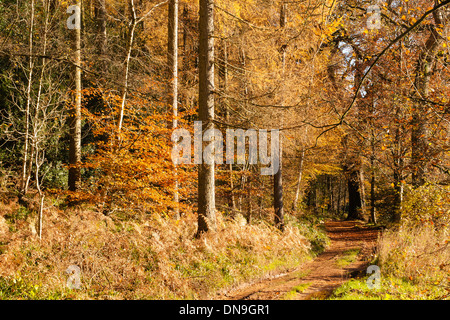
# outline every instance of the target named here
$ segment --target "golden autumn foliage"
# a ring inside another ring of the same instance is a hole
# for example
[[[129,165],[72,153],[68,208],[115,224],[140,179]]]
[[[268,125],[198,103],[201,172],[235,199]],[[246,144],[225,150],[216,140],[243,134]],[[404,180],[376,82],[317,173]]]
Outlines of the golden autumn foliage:
[[[124,129],[118,135],[116,121],[119,108],[112,107],[111,112],[106,115],[104,113],[94,114],[85,110],[85,116],[91,122],[94,141],[90,147],[94,150],[85,159],[83,167],[92,173],[90,179],[85,183],[92,201],[103,204],[105,213],[123,209],[130,213],[137,212],[156,213],[162,215],[168,215],[178,204],[173,201],[174,178],[173,173],[174,167],[171,157],[172,145],[171,138],[172,130],[168,126],[171,121],[171,116],[155,112],[161,104],[149,104],[145,100],[135,99],[128,99]],[[179,191],[183,200],[193,198],[192,190],[194,184],[193,167],[179,167],[178,179],[182,185]],[[181,203],[181,210],[191,210],[190,205]]]

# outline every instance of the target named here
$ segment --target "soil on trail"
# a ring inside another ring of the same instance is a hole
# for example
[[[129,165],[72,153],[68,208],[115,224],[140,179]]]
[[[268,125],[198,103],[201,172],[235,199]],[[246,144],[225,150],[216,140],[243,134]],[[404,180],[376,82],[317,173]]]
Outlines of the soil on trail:
[[[366,272],[366,268],[375,248],[379,233],[379,229],[367,227],[362,222],[352,221],[329,221],[324,224],[331,242],[325,251],[312,260],[303,264],[295,270],[286,274],[257,282],[249,285],[239,287],[223,295],[218,299],[231,300],[270,300],[289,299],[302,300],[326,298],[336,288],[350,278]]]

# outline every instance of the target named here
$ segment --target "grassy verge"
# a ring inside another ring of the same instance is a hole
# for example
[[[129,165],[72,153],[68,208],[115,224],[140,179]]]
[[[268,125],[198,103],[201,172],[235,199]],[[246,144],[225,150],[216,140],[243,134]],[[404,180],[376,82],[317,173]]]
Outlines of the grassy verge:
[[[368,276],[360,279],[352,279],[334,291],[332,295],[327,299],[334,300],[425,300],[444,299],[449,296],[447,290],[440,286],[432,284],[421,284],[405,279],[389,276],[380,278],[380,288],[370,288],[367,283]]]
[[[282,272],[297,266],[318,252],[326,244],[326,236],[311,223],[301,222],[294,218],[287,219],[286,231],[282,233],[263,221],[256,221],[249,225],[218,215],[218,230],[204,235],[198,240],[193,237],[196,230],[196,215],[187,213],[180,221],[154,214],[129,216],[125,211],[106,216],[89,207],[70,209],[52,206],[49,198],[45,213],[42,240],[37,239],[35,212],[26,212],[18,205],[1,205],[0,226],[7,231],[2,234],[0,260],[0,299],[203,299],[214,298],[216,292],[268,274]],[[79,267],[80,289],[69,289],[68,284],[73,276],[66,272],[71,265]]]
[[[348,250],[343,253],[344,255],[338,258],[336,262],[337,266],[341,268],[343,268],[349,265],[355,261],[356,261],[357,255],[359,254],[360,250],[359,248],[355,248],[357,249],[352,249]]]
[[[303,292],[312,285],[311,284],[309,281],[308,283],[302,284],[299,285],[294,287],[284,296],[284,300],[290,300],[294,299],[297,294]]]
[[[403,225],[399,230],[386,231],[378,244],[378,253],[376,259],[371,263],[380,266],[380,289],[370,288],[367,284],[368,276],[362,278],[350,280],[334,291],[329,299],[337,300],[390,299],[401,300],[420,299],[448,299],[450,295],[450,276],[448,260],[450,262],[450,249],[448,245],[447,235],[441,230],[425,225],[419,226]],[[343,259],[342,263],[346,263],[347,259]]]
[[[371,263],[380,266],[381,285],[379,289],[370,289],[365,282],[367,278],[357,279],[352,279],[336,290],[330,298],[335,299],[449,299],[450,293],[450,187],[426,185],[409,192],[403,204],[402,219],[402,224],[385,231],[377,245],[377,258]]]

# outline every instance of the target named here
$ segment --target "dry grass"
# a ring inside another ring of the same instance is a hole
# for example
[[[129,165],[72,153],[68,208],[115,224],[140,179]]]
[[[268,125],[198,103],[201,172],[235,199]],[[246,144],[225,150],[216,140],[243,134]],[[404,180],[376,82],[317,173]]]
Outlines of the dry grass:
[[[385,232],[379,244],[379,261],[382,266],[383,272],[418,282],[444,286],[448,286],[450,274],[450,246],[448,229],[438,232],[433,225],[423,225],[421,226],[403,226],[398,230],[394,232]]]
[[[157,214],[127,217],[118,213],[108,217],[89,208],[61,210],[47,202],[45,213],[42,240],[38,240],[35,213],[27,211],[15,204],[0,206],[0,298],[71,299],[202,299],[211,298],[220,289],[237,285],[252,278],[298,265],[307,258],[309,243],[296,227],[288,226],[286,232],[282,233],[263,222],[247,225],[219,216],[219,230],[196,240],[193,236],[196,230],[196,216],[189,213],[179,221],[161,217]],[[81,267],[81,290],[72,290],[67,287],[68,275],[64,272],[71,264]]]
[[[383,273],[410,281],[415,284],[438,288],[444,288],[450,292],[450,187],[445,187],[430,185],[425,186],[409,192],[403,205],[402,216],[403,222],[398,228],[385,232],[379,244],[379,260]]]
[[[380,289],[372,289],[366,284],[369,274],[362,278],[352,279],[336,290],[330,298],[335,299],[384,299],[406,300],[415,299],[434,300],[449,299],[450,295],[450,187],[429,184],[416,189],[409,189],[402,205],[402,223],[384,231],[377,245],[377,259],[371,263],[378,265],[381,270]]]

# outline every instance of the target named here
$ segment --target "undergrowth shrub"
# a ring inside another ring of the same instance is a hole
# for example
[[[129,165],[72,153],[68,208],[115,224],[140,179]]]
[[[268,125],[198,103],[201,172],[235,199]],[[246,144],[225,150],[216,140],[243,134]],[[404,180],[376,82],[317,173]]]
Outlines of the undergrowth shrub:
[[[378,249],[378,258],[384,275],[390,275],[408,280],[416,284],[450,290],[449,284],[450,274],[450,188],[428,184],[414,190],[408,190],[402,209],[402,223],[398,229],[385,231],[380,241]]]
[[[32,223],[31,217],[23,217],[19,228],[15,228],[8,242],[7,248],[0,256],[0,295],[2,299],[57,299],[196,299],[213,297],[217,291],[235,286],[250,279],[265,276],[273,272],[282,272],[308,259],[309,243],[298,227],[288,222],[284,233],[263,221],[248,225],[218,215],[218,231],[205,234],[199,239],[193,238],[196,231],[196,215],[188,212],[180,221],[155,214],[114,214],[107,216],[89,208],[69,209],[63,210],[53,207],[45,211],[42,240],[40,241],[28,225]],[[68,275],[65,271],[73,264],[81,269],[81,288],[77,290],[67,288]],[[18,286],[15,282],[19,277],[24,285]]]

